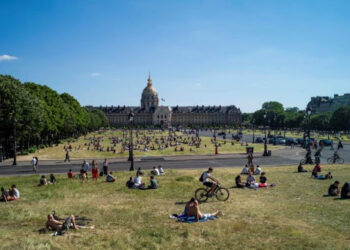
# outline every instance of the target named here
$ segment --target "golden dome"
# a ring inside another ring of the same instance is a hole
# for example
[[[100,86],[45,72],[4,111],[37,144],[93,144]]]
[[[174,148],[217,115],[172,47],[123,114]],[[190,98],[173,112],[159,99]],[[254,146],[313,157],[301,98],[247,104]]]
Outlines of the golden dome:
[[[141,107],[145,108],[156,107],[158,106],[158,102],[159,102],[158,98],[158,94],[152,84],[152,79],[149,73],[149,76],[147,80],[147,86],[143,89],[141,101]]]

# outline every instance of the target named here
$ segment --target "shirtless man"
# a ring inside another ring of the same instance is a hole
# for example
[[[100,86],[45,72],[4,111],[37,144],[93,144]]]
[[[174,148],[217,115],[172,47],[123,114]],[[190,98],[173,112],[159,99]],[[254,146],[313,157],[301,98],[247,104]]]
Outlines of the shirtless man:
[[[48,217],[48,219],[46,223],[46,229],[50,229],[54,231],[63,230],[65,230],[71,228],[76,229],[80,228],[80,227],[76,225],[75,219],[74,215],[70,215],[69,217],[64,220],[64,222],[59,221],[54,218],[53,214],[49,214]]]
[[[204,217],[213,216],[217,216],[215,217],[221,216],[223,215],[221,211],[216,211],[215,213],[211,214],[202,214],[199,209],[199,205],[197,200],[193,198],[192,198],[190,202],[186,205],[185,210],[187,214],[188,217],[194,216],[196,219],[197,220],[203,219]]]

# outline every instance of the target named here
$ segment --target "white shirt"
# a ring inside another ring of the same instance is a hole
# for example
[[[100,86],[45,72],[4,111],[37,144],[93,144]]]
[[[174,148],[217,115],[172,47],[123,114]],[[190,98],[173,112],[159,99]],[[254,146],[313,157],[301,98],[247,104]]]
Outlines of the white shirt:
[[[20,193],[18,189],[16,188],[15,187],[14,192],[13,194],[15,198],[20,198]]]
[[[165,173],[164,172],[163,168],[159,168],[160,175],[161,174]]]
[[[160,175],[160,173],[158,169],[157,168],[153,169],[154,176],[155,175]]]
[[[36,165],[36,158],[33,158],[32,161],[32,165]]]
[[[134,185],[137,186],[141,185],[142,178],[140,176],[136,176],[134,180]]]
[[[209,182],[208,176],[209,177],[210,177],[210,173],[206,172],[204,172],[203,175],[203,183],[208,182]]]
[[[256,170],[256,174],[261,174],[261,172],[262,172],[260,167],[259,166]]]

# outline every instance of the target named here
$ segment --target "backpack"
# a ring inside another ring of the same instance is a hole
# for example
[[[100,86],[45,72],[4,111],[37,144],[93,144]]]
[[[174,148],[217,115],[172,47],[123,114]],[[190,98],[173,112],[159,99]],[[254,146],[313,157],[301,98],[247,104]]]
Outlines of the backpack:
[[[203,182],[204,179],[203,178],[204,173],[202,173],[199,179],[200,182]]]

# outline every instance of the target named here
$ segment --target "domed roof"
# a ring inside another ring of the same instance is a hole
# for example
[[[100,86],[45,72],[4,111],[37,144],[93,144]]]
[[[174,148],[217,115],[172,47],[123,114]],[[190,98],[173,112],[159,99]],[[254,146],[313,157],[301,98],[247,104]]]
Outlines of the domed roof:
[[[142,97],[147,96],[158,96],[158,94],[154,87],[152,85],[152,80],[150,76],[149,76],[148,80],[147,85],[144,89],[142,93]]]

